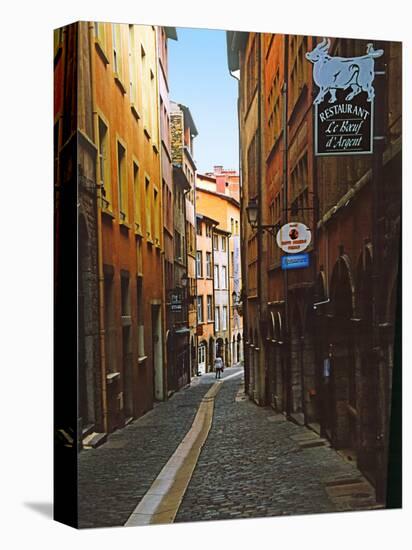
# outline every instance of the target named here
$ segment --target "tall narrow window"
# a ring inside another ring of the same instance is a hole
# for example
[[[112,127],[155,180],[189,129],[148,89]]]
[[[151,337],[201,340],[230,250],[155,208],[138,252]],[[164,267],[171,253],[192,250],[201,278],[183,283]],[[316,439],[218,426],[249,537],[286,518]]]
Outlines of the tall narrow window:
[[[151,230],[152,232],[151,223],[151,201],[150,186],[150,182],[148,178],[146,176],[145,181],[145,200],[146,222],[146,236],[148,240],[152,240],[152,235]]]
[[[136,104],[136,67],[135,50],[136,52],[135,43],[135,30],[134,25],[129,25],[129,86],[130,102],[132,106]]]
[[[148,85],[147,78],[148,71],[147,64],[147,58],[145,50],[142,44],[141,46],[141,53],[142,81],[142,85],[146,87]],[[143,123],[147,131],[149,123],[148,117],[149,119],[148,106],[148,93],[144,93],[142,98],[143,116]]]
[[[108,276],[105,275],[104,280],[104,302],[105,306],[104,311],[104,326],[106,358],[107,372],[116,372],[117,368],[116,323],[114,300],[114,284],[112,275]]]
[[[128,198],[127,193],[127,184],[126,161],[126,153],[125,149],[120,142],[117,142],[117,151],[118,173],[118,187],[119,199],[120,221],[124,223],[127,219],[128,210],[127,205]]]
[[[212,306],[213,304],[212,299],[212,295],[207,295],[207,319],[208,321],[212,321],[213,320],[212,313]]]
[[[213,237],[213,248],[214,250],[218,250],[218,236],[214,234]]]
[[[134,214],[135,228],[136,232],[141,233],[141,201],[140,190],[139,171],[139,167],[137,163],[133,161],[133,180],[134,202]]]
[[[136,280],[137,286],[137,324],[138,346],[138,355],[140,359],[145,357],[144,334],[144,307],[143,284],[143,278],[138,276]]]
[[[108,131],[107,127],[99,116],[98,123],[98,137],[99,141],[98,145],[99,151],[99,157],[100,179],[99,183],[103,186],[103,193],[104,203],[107,207],[112,201],[112,194],[110,182],[109,144]]]
[[[153,194],[153,201],[154,201],[153,205],[154,227],[153,231],[154,233],[155,244],[160,247],[160,202],[158,190],[154,187]]]
[[[216,306],[215,309],[215,320],[214,318],[215,326],[215,331],[219,331],[220,329],[220,310],[219,306]]]
[[[221,279],[221,288],[223,289],[227,289],[227,268],[226,266],[222,266]]]
[[[222,311],[222,331],[227,330],[227,306],[223,306]]]
[[[197,299],[197,319],[198,323],[203,323],[204,320],[203,315],[203,296],[198,296]]]
[[[223,236],[221,238],[221,250],[224,252],[226,252],[226,238],[227,237]]]
[[[106,64],[110,63],[109,62],[108,55],[108,51],[106,28],[106,24],[101,22],[94,22],[95,41],[97,49]]]
[[[202,223],[200,219],[197,219],[196,222],[196,231],[197,235],[202,236]]]
[[[211,254],[210,252],[206,252],[206,276],[207,278],[211,278],[212,276],[212,259]]]
[[[214,267],[214,285],[216,289],[219,289],[219,267],[220,266],[216,265]]]
[[[121,47],[120,28],[120,24],[113,24],[112,27],[113,54],[113,69],[115,76],[121,79],[122,74],[121,65]]]
[[[202,264],[203,262],[203,258],[202,251],[197,251],[196,254],[196,273],[198,278],[202,278],[203,276],[203,268]]]

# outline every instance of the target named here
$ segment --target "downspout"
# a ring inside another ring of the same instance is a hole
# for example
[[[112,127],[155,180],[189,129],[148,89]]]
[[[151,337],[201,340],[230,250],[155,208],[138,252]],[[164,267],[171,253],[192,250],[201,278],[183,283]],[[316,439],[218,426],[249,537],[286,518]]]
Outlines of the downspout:
[[[287,125],[288,116],[288,35],[284,35],[284,69],[283,98],[282,128],[283,136],[283,224],[288,223],[288,123]],[[291,379],[290,344],[289,333],[290,335],[289,322],[288,293],[288,270],[283,270],[284,292],[284,299],[285,307],[284,314],[285,318],[284,353],[284,359],[286,363],[286,388],[287,392],[286,407],[285,407],[287,416],[289,416],[291,411]]]
[[[259,383],[258,392],[259,405],[265,404],[266,386],[266,367],[263,354],[263,345],[261,345],[263,341],[263,336],[260,331],[263,325],[263,303],[262,290],[263,286],[262,281],[263,273],[263,233],[261,228],[263,208],[262,201],[262,176],[263,172],[262,167],[262,107],[261,103],[262,85],[262,59],[261,61],[262,52],[261,41],[262,37],[261,33],[257,33],[258,41],[258,128],[259,135],[258,144],[258,179],[257,183],[258,199],[258,217],[257,240],[258,276],[257,280],[258,302],[258,317],[260,342],[256,342],[259,348],[258,361],[258,382],[262,381],[261,373],[263,363],[263,384]]]
[[[238,91],[237,105],[238,127],[238,137],[239,187],[239,201],[240,205],[239,214],[239,236],[240,240],[239,247],[241,271],[240,280],[240,299],[242,303],[243,312],[242,313],[242,349],[243,363],[245,366],[245,353],[244,344],[245,340],[244,335],[246,330],[247,335],[247,322],[245,323],[247,316],[246,301],[243,305],[244,293],[244,288],[243,281],[246,274],[245,260],[245,256],[243,253],[243,246],[240,245],[246,242],[243,236],[243,196],[242,173],[242,146],[240,122],[241,117],[240,100],[240,78],[235,77],[229,69],[229,74],[237,81]],[[249,388],[248,370],[244,369],[245,391],[247,395]]]
[[[160,95],[159,81],[160,67],[159,68],[160,61],[158,33],[160,29],[156,27],[155,34],[155,49],[157,58],[156,71],[157,69],[156,82],[156,99],[157,121],[157,133],[159,149],[159,191],[160,201],[159,210],[160,220],[158,220],[159,226],[159,236],[161,240],[161,253],[162,261],[161,265],[162,273],[162,289],[161,287],[163,308],[162,311],[162,343],[163,369],[162,400],[167,400],[168,388],[167,382],[168,378],[167,350],[166,345],[167,319],[166,302],[167,304],[166,289],[165,264],[165,248],[163,206],[163,157],[161,131]],[[167,42],[167,37],[164,38]]]
[[[228,290],[227,288],[228,298],[228,315],[229,349],[229,361],[232,367],[233,354],[232,345],[231,314],[232,308],[231,304],[230,281],[230,246],[229,242],[230,237],[228,237],[227,240],[227,282]],[[234,314],[234,308],[233,310],[233,316]],[[233,237],[233,235],[230,236]]]
[[[189,302],[188,295],[189,297],[188,287],[189,283],[188,262],[188,241],[187,230],[188,222],[187,224],[186,194],[190,192],[190,188],[189,190],[184,190],[183,193],[184,200],[183,201],[184,226],[185,242],[185,249],[184,253],[185,257],[186,281],[186,285],[184,288],[184,294],[185,310],[186,322],[188,330],[188,345],[187,343],[188,351],[188,371],[187,373],[188,377],[187,384],[190,384],[191,378],[191,358],[190,335],[189,312]],[[183,160],[183,151],[182,153],[182,162]]]
[[[375,85],[376,98],[382,103],[374,110],[374,133],[373,137],[374,149],[372,164],[372,237],[373,247],[372,270],[372,286],[373,354],[377,368],[377,392],[376,399],[377,409],[376,414],[377,418],[376,435],[376,500],[380,503],[386,503],[387,483],[388,416],[388,406],[386,376],[386,367],[383,356],[380,328],[382,306],[381,297],[382,293],[381,284],[382,271],[381,258],[383,247],[384,220],[382,215],[383,207],[382,201],[383,177],[383,154],[386,142],[385,129],[386,107],[386,75],[385,50],[384,56],[376,60],[377,69],[374,73],[377,77]],[[375,49],[379,49],[385,44],[377,43]]]
[[[99,343],[101,367],[100,371],[102,392],[101,400],[103,420],[103,431],[107,433],[108,429],[107,394],[106,381],[106,366],[105,343],[105,326],[104,303],[104,279],[103,262],[102,239],[102,214],[101,209],[103,196],[102,193],[103,186],[102,182],[98,182],[97,187],[96,199],[97,203],[97,249],[98,271],[98,289],[99,311]],[[92,109],[94,136],[95,142],[97,142],[98,130],[98,117],[96,107],[96,92],[94,44],[94,25],[89,23],[89,27],[90,65],[90,73],[92,100]],[[99,152],[96,157],[96,174],[98,178],[101,173]]]

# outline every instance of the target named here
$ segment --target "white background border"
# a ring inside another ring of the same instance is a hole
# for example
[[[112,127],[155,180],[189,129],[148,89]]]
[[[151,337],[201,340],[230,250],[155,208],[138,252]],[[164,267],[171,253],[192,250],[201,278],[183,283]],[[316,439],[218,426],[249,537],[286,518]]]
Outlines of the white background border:
[[[154,527],[92,530],[79,532],[51,521],[48,515],[34,510],[30,504],[39,503],[47,510],[51,508],[52,492],[52,129],[52,28],[81,19],[246,30],[317,35],[359,37],[404,41],[404,67],[409,70],[405,75],[404,96],[405,160],[410,141],[411,51],[410,15],[405,3],[398,0],[366,2],[347,0],[343,3],[297,1],[287,2],[255,0],[251,2],[160,0],[153,2],[134,1],[78,0],[33,2],[9,1],[2,6],[1,57],[1,214],[0,218],[2,251],[0,290],[1,318],[1,429],[0,540],[3,548],[81,549],[92,546],[103,549],[116,547],[131,548],[214,548],[237,547],[250,549],[258,546],[292,548],[363,548],[403,548],[408,545],[400,541],[411,539],[406,517],[410,510],[410,476],[404,467],[404,510],[201,523]],[[409,425],[411,404],[404,405],[404,449],[404,465],[411,462]],[[410,240],[404,246],[404,281],[411,281]],[[411,206],[410,177],[405,165],[404,176],[404,210]],[[410,353],[405,349],[403,387],[410,388]],[[409,313],[410,295],[405,287],[404,304]],[[404,335],[410,334],[410,323],[405,320]]]

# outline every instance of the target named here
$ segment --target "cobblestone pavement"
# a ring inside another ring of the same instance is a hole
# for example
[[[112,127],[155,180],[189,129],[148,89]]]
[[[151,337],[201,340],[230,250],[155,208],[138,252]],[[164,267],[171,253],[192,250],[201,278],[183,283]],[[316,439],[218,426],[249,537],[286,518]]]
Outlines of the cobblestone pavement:
[[[198,383],[173,395],[168,401],[157,405],[149,412],[123,429],[110,435],[107,442],[97,449],[83,450],[79,456],[79,524],[80,528],[115,526],[123,525],[159,473],[191,426],[201,400],[214,381],[211,377],[203,383]]]
[[[176,522],[215,519],[225,519],[325,512],[372,507],[370,485],[355,484],[361,476],[356,468],[327,446],[306,448],[306,442],[314,436],[313,432],[285,420],[283,416],[275,414],[271,409],[258,407],[249,400],[240,398],[241,376],[229,378],[241,369],[234,367],[225,370],[223,378],[227,378],[215,400],[213,424],[176,518]],[[215,374],[207,374],[194,379],[190,388],[182,390],[125,428],[110,435],[107,442],[99,448],[82,451],[79,456],[79,527],[123,526],[126,521],[190,428],[202,398],[215,381]],[[342,482],[355,483],[350,490]]]
[[[354,465],[346,461],[327,445],[306,447],[315,435],[309,430],[286,420],[282,415],[276,415],[271,409],[257,407],[252,401],[237,399],[240,383],[239,377],[225,382],[215,401],[214,418],[212,427],[175,520],[175,522],[259,517],[298,514],[302,514],[373,508],[375,502],[372,488],[362,477]]]

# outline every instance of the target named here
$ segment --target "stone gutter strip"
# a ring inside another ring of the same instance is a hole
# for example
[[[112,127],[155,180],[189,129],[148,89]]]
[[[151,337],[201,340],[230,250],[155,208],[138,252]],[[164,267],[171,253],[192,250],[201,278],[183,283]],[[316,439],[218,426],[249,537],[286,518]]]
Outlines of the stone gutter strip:
[[[186,435],[149,489],[130,516],[125,525],[126,526],[172,523],[175,518],[198,460],[202,448],[206,440],[211,427],[213,418],[214,400],[223,383],[223,379],[214,383],[203,398],[191,427]],[[240,373],[226,377],[227,380]]]

